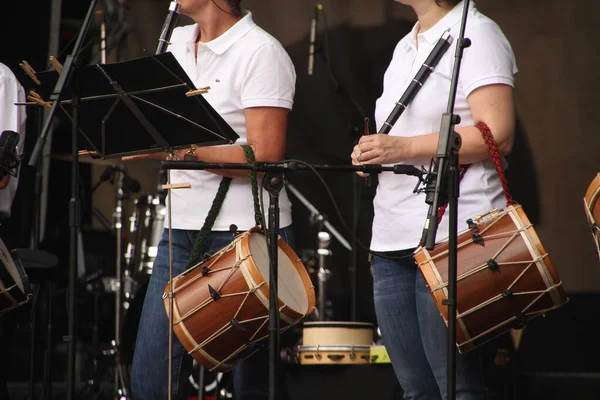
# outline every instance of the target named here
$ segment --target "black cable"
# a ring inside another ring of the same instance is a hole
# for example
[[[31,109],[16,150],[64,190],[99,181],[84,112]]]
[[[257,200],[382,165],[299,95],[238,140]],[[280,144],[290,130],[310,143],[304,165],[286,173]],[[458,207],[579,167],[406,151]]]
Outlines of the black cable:
[[[331,191],[321,174],[313,167],[309,164],[303,161],[294,159],[288,159],[283,162],[294,162],[298,164],[303,165],[312,171],[320,181],[324,187],[331,201],[335,211],[343,227],[353,240],[355,240],[358,245],[370,253],[379,257],[392,260],[399,260],[413,257],[414,253],[411,253],[404,256],[391,256],[385,252],[381,252],[370,249],[370,247],[361,242],[359,238],[352,231],[347,225]]]

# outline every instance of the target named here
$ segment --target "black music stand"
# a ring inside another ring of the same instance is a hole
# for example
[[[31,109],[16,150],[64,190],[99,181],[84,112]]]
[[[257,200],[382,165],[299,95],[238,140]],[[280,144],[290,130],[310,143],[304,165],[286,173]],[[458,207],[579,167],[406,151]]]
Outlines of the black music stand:
[[[173,150],[188,147],[193,144],[199,147],[234,143],[239,137],[235,132],[201,95],[178,62],[170,52],[111,64],[97,64],[76,69],[58,105],[62,115],[72,123],[74,130],[85,139],[85,143],[73,147],[93,152],[100,158],[119,158],[126,155],[143,154],[163,151],[172,154]],[[35,89],[42,99],[51,99],[54,91],[49,88],[60,78],[55,71],[47,71],[37,75],[41,83]],[[119,350],[119,339],[120,317],[118,312],[115,342],[115,349]],[[118,305],[122,281],[119,262],[116,273],[119,282],[119,290],[116,301]],[[75,326],[75,313],[71,313],[71,325]],[[117,374],[121,375],[119,361],[117,353]],[[78,222],[79,215],[73,216]]]
[[[192,95],[196,88],[172,54],[169,52],[122,62],[88,66],[77,69],[73,77],[80,102],[78,131],[87,143],[82,144],[82,149],[94,151],[101,158],[111,158],[183,148],[193,143],[199,147],[234,143],[239,137],[201,95]],[[71,101],[67,95],[59,106],[70,121],[72,112]],[[42,81],[46,74],[57,74],[53,72],[45,72],[38,75]],[[45,97],[42,89],[41,97]]]

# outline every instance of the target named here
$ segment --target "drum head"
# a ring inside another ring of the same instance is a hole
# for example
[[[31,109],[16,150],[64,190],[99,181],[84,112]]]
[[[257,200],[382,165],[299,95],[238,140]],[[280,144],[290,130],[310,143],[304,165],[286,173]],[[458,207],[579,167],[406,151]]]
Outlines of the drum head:
[[[309,306],[309,301],[304,284],[299,273],[290,259],[280,246],[278,246],[278,295],[279,299],[292,309],[301,314],[305,313]],[[266,237],[262,234],[255,232],[251,232],[248,240],[251,253],[255,263],[260,273],[268,283],[270,261]]]

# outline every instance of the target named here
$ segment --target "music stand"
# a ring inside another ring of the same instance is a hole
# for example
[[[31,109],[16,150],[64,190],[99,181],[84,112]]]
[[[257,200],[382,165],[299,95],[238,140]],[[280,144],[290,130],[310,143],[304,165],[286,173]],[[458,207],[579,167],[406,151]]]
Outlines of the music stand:
[[[95,152],[99,158],[115,158],[129,155],[150,153],[163,151],[172,154],[174,149],[189,147],[192,143],[199,147],[234,143],[239,137],[235,132],[201,95],[203,91],[197,89],[173,55],[169,52],[123,62],[86,66],[75,70],[72,80],[66,94],[58,105],[64,117],[71,121],[86,142],[80,149]],[[120,262],[116,262],[116,275],[119,283],[116,293],[117,311],[115,333],[115,348],[119,350],[120,322],[120,297],[122,285]],[[41,98],[50,98],[51,92],[47,83],[58,78],[55,71],[48,71],[37,75],[44,84],[37,87]],[[169,352],[171,352],[171,323],[169,319]],[[117,374],[121,374],[118,353],[117,353]],[[170,280],[172,280],[172,259],[170,261]],[[73,118],[74,108],[76,103],[77,117]],[[172,378],[169,374],[169,387]],[[169,231],[171,226],[169,218]]]
[[[75,71],[74,78],[80,98],[79,123],[78,131],[86,140],[88,147],[83,149],[94,151],[101,158],[109,158],[177,149],[194,144],[200,147],[234,143],[239,137],[233,130],[202,96],[194,95],[196,88],[172,54],[170,52],[117,63],[86,66]],[[66,96],[60,106],[71,122],[72,101]]]

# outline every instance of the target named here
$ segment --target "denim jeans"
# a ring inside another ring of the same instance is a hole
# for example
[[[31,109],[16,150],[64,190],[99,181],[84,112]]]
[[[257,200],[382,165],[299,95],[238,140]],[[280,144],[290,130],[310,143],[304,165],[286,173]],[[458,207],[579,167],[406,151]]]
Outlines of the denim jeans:
[[[168,343],[169,327],[162,297],[169,278],[169,265],[168,230],[165,230],[159,244],[142,310],[133,359],[131,375],[131,385],[132,397],[136,400],[164,400],[168,398],[168,374],[169,364]],[[237,363],[233,370],[234,391],[236,400],[257,400],[268,399],[268,351],[259,351],[250,357]],[[172,371],[173,400],[183,400],[188,398],[190,387],[189,378],[193,371],[193,360],[181,344],[175,334],[173,334]],[[173,277],[182,273],[187,265],[191,251],[199,231],[172,230]],[[207,236],[205,253],[215,253],[233,240],[232,233],[213,231]],[[292,226],[280,229],[280,236],[294,249],[294,242]]]
[[[425,400],[447,399],[447,328],[438,310],[422,275],[418,268],[411,251],[388,252],[392,257],[407,256],[401,259],[390,259],[373,255],[372,263],[374,288],[374,302],[377,321],[397,378],[404,391],[404,399]],[[456,399],[462,400],[489,399],[484,383],[482,364],[478,352],[474,350],[465,354],[457,354],[456,363]]]

